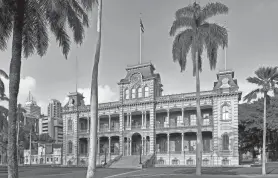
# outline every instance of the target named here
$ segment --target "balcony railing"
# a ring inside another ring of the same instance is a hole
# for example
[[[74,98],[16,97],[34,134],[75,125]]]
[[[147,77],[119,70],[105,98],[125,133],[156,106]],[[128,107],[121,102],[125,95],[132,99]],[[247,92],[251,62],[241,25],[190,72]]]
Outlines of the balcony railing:
[[[119,131],[121,129],[118,127],[111,127],[110,130],[112,132]]]
[[[157,123],[156,126],[157,129],[169,128],[173,128],[188,127],[195,127],[197,126],[197,122],[193,121],[195,122],[185,121],[187,122],[179,123],[167,123],[169,124],[163,123]],[[209,126],[213,125],[213,119],[212,117],[208,117],[208,119],[203,119],[202,122],[202,126]]]
[[[120,128],[118,127],[112,127],[111,126],[110,131],[108,127],[100,127],[99,131],[102,132],[115,132],[120,130]]]
[[[186,154],[184,155],[196,154],[196,150],[188,151],[172,151],[168,152],[167,150],[162,150],[155,152],[158,154]],[[203,152],[204,154],[211,153],[211,151],[205,151]]]
[[[196,93],[195,92],[193,93],[185,93],[179,94],[169,95],[161,96],[156,98],[157,101],[165,101],[180,100],[188,98],[196,97]],[[201,97],[203,96],[207,96],[213,94],[213,91],[204,91],[200,93]]]
[[[80,128],[79,133],[89,133],[89,129],[85,128],[86,129],[81,129]]]
[[[105,128],[100,127],[99,131],[102,132],[108,132],[110,130],[108,128],[104,127]]]
[[[132,125],[131,128],[134,129],[141,129],[142,127],[142,125]]]

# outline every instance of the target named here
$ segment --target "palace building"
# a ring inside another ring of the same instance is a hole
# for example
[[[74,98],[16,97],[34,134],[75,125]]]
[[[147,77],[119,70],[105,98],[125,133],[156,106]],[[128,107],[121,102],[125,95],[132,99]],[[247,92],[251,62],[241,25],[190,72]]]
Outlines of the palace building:
[[[120,93],[119,101],[99,104],[98,133],[98,141],[97,164],[101,164],[106,161],[117,159],[110,167],[114,167],[127,164],[132,164],[138,160],[139,154],[142,155],[142,163],[152,163],[156,166],[171,165],[183,165],[194,166],[196,163],[196,135],[197,131],[196,120],[196,96],[195,92],[170,95],[162,95],[163,87],[160,76],[155,70],[154,66],[150,63],[146,63],[127,67],[126,70],[126,75],[118,84]],[[203,139],[203,155],[202,157],[203,165],[214,166],[232,166],[239,165],[238,140],[238,105],[241,95],[233,71],[226,70],[218,73],[216,80],[212,85],[212,90],[201,92],[202,133]],[[63,108],[62,116],[63,120],[63,164],[68,165],[87,165],[88,161],[90,113],[90,106],[84,104],[84,97],[79,93],[69,93],[69,101]],[[127,162],[120,164],[121,161]]]

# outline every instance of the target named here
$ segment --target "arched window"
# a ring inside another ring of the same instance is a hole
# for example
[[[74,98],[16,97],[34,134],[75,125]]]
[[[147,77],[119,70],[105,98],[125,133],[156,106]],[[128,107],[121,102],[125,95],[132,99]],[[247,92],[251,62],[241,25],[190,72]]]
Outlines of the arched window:
[[[144,89],[144,93],[145,91],[144,95],[145,97],[149,97],[149,87],[146,86]]]
[[[142,88],[140,88],[142,87],[138,88],[138,98],[141,98],[142,96]]]
[[[70,118],[68,121],[68,131],[72,131],[72,120]]]
[[[229,120],[229,107],[226,105],[222,107],[222,120]]]
[[[72,148],[73,144],[72,146],[72,141],[69,141],[68,144],[68,153],[71,154],[72,152]]]
[[[133,88],[132,91],[132,98],[136,98],[136,89]]]
[[[229,150],[229,138],[228,134],[225,133],[222,137],[222,150]]]
[[[129,99],[129,90],[127,88],[125,91],[125,99]]]

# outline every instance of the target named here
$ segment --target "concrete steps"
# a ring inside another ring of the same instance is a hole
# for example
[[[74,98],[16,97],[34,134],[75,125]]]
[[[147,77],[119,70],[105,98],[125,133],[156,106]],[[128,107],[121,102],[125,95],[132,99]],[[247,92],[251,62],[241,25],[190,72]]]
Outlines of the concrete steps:
[[[141,169],[143,165],[139,164],[140,160],[140,156],[138,155],[134,155],[132,156],[124,156],[118,161],[114,163],[109,167],[112,168],[124,168],[137,169]],[[142,156],[142,164],[147,158],[147,156]]]

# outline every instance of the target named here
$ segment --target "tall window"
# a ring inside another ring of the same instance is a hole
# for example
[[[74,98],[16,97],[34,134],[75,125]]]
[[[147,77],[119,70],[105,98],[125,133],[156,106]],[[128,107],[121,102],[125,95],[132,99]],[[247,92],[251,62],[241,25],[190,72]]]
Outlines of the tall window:
[[[138,98],[141,98],[142,96],[142,88],[140,88],[142,87],[138,88]]]
[[[225,105],[225,106],[222,107],[222,120],[228,120],[229,118],[229,107]]]
[[[135,98],[136,96],[136,89],[133,88],[132,91],[132,98]]]
[[[68,121],[68,131],[72,131],[72,120],[70,118]]]
[[[73,144],[72,146],[72,141],[69,141],[68,144],[68,153],[71,154],[72,152],[72,148]]]
[[[209,121],[209,114],[208,113],[204,113],[203,116],[203,125],[209,125],[210,124]]]
[[[127,88],[125,91],[125,99],[129,99],[129,90]]]
[[[190,114],[190,125],[192,126],[196,125],[196,114],[192,114],[191,116]]]
[[[148,97],[149,97],[149,87],[146,86],[144,89],[145,95],[143,96]]]
[[[228,134],[224,134],[222,137],[222,150],[229,150],[229,138]]]
[[[203,139],[203,151],[206,152],[210,152],[210,139]]]
[[[87,147],[88,149],[87,143],[86,145],[83,141],[81,144],[80,142],[80,154],[87,154]]]

